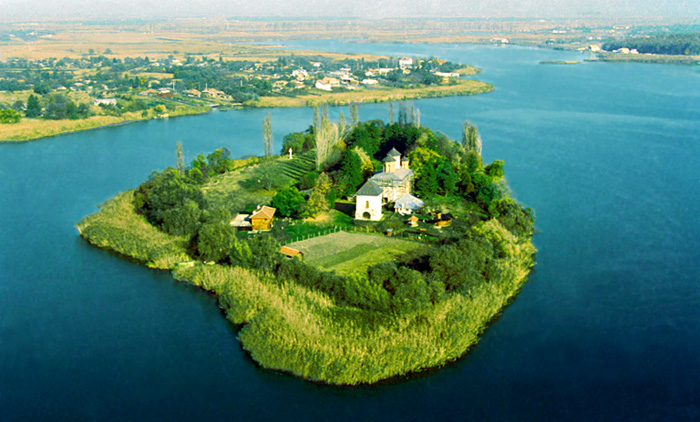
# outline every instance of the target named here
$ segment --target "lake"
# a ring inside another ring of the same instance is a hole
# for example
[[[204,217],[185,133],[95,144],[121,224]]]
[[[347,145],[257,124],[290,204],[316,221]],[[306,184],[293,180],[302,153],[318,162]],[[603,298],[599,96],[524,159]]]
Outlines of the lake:
[[[477,124],[483,139],[484,160],[505,159],[506,176],[516,198],[537,211],[537,266],[519,296],[466,357],[446,367],[375,386],[335,387],[306,382],[288,375],[259,368],[239,347],[236,328],[226,321],[212,296],[194,287],[175,282],[167,273],[150,270],[85,244],[73,225],[119,191],[137,186],[153,170],[175,164],[176,141],[182,141],[187,159],[225,145],[237,156],[263,153],[262,120],[270,110],[277,150],[285,133],[306,129],[312,122],[311,109],[240,110],[114,127],[21,144],[0,145],[0,305],[0,420],[261,420],[284,419],[383,420],[700,420],[700,168],[700,72],[686,66],[592,63],[564,66],[538,64],[542,60],[582,60],[578,53],[511,47],[452,45],[355,44],[336,41],[288,42],[289,47],[366,53],[438,57],[482,67],[479,79],[495,84],[495,91],[487,95],[418,100],[422,124],[459,139],[461,124],[466,118]],[[359,107],[360,119],[387,118],[388,104],[370,104]],[[348,109],[331,108],[334,117]]]

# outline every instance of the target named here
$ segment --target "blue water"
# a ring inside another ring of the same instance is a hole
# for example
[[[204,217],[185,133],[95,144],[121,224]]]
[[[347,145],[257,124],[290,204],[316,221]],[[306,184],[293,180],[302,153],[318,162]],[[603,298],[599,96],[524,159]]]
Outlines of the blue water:
[[[537,266],[524,290],[468,356],[440,370],[373,387],[341,388],[314,384],[257,367],[240,348],[235,329],[223,317],[211,295],[174,281],[167,273],[148,270],[85,244],[72,225],[119,191],[137,186],[151,170],[174,164],[176,142],[182,140],[187,158],[225,145],[236,155],[262,153],[262,119],[269,110],[245,110],[141,123],[0,147],[0,420],[267,420],[271,419],[408,420],[700,420],[700,221],[696,216],[700,206],[700,72],[688,66],[588,63],[571,66],[539,65],[540,60],[581,60],[577,53],[517,48],[452,45],[349,44],[335,41],[290,42],[292,47],[399,55],[435,56],[484,68],[478,78],[494,84],[497,90],[487,95],[415,101],[423,124],[458,138],[463,119],[476,122],[483,137],[485,160],[505,159],[508,180],[517,198],[537,211]],[[310,109],[271,110],[276,145],[286,132],[306,129],[313,119]],[[387,104],[361,105],[360,119],[387,118]]]

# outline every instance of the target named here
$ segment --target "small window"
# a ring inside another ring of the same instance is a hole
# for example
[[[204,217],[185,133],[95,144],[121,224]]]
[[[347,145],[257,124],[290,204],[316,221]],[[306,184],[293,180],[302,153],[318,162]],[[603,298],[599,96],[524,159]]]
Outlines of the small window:
[[[366,201],[366,208],[369,208],[370,204],[369,206],[369,201]]]

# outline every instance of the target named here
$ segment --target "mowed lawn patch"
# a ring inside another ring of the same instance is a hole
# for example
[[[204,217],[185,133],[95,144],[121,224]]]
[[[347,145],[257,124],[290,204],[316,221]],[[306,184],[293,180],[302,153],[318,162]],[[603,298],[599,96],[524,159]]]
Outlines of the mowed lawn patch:
[[[339,274],[346,275],[365,271],[369,266],[383,262],[390,261],[405,253],[421,249],[427,250],[430,246],[425,244],[378,235],[355,233],[340,232],[292,243],[287,246],[304,252],[304,261],[320,269],[328,271],[335,271]]]

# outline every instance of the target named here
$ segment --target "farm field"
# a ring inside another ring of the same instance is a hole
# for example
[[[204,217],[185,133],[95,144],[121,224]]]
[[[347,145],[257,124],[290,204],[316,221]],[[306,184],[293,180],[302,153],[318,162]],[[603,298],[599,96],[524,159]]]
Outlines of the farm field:
[[[423,249],[428,249],[429,245],[378,235],[341,232],[292,243],[287,246],[302,251],[306,262],[323,270],[334,271],[341,275],[347,275],[363,271],[371,265],[389,261],[402,254]]]

